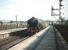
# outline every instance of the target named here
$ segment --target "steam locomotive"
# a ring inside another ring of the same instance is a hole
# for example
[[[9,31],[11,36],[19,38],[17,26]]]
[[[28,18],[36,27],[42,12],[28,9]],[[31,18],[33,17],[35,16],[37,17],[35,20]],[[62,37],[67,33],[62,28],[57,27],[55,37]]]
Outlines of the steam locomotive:
[[[30,18],[27,22],[27,29],[23,30],[24,31],[20,30],[22,31],[11,32],[10,35],[13,36],[18,36],[23,37],[30,36],[36,33],[37,32],[38,32],[43,29],[47,27],[47,26],[46,22],[40,19],[38,19],[34,17]]]
[[[28,33],[32,33],[33,34],[45,28],[46,26],[46,22],[40,19],[38,19],[34,17],[33,17],[27,21],[27,23]]]

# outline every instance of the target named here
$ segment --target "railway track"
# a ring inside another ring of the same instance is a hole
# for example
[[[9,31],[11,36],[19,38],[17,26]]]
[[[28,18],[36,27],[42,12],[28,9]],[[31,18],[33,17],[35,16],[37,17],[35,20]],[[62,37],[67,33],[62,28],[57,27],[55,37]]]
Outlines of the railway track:
[[[11,40],[9,40],[1,45],[0,46],[0,50],[6,50],[19,43],[22,41],[23,41],[29,37],[29,36],[25,37],[19,37],[15,39]]]
[[[21,37],[11,36],[9,37],[4,39],[0,39],[0,47],[10,42],[19,38]]]
[[[27,30],[23,30],[23,31],[12,32],[10,33],[10,37],[6,38],[2,40],[0,40],[0,50],[6,50],[19,43],[22,41],[23,41],[29,37],[31,37],[26,35],[27,34],[28,34]]]

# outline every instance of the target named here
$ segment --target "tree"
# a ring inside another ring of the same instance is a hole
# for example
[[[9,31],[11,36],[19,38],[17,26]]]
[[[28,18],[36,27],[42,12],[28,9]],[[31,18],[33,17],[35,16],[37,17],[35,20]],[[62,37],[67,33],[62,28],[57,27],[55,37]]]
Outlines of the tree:
[[[1,20],[0,22],[1,26],[3,23]]]
[[[63,17],[59,17],[59,20],[61,24],[64,24],[65,22],[65,18]]]
[[[10,21],[10,23],[13,23],[15,21]]]
[[[68,18],[65,22],[65,25],[68,25]]]

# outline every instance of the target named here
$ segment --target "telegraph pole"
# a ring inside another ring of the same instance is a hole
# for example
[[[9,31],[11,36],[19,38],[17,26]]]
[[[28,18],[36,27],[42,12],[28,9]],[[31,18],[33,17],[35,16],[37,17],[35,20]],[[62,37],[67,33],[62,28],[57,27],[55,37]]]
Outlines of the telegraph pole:
[[[62,5],[63,7],[62,2],[64,0],[59,0],[59,18],[62,22],[62,14],[61,9],[62,11]]]
[[[62,22],[62,15],[60,14],[62,14],[61,10],[63,5],[62,6],[62,1],[64,0],[59,0],[59,8],[53,8],[53,6],[51,6],[51,16],[55,17],[53,16],[59,16],[60,22]],[[57,14],[54,12],[55,10],[59,11],[59,14]]]

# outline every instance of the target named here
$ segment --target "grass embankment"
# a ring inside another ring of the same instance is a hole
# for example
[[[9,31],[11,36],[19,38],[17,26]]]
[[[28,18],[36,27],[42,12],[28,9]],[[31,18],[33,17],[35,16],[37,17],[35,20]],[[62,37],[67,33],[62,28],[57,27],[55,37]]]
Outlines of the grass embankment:
[[[68,44],[68,25],[55,25],[55,26],[61,34],[63,37],[67,42]]]

